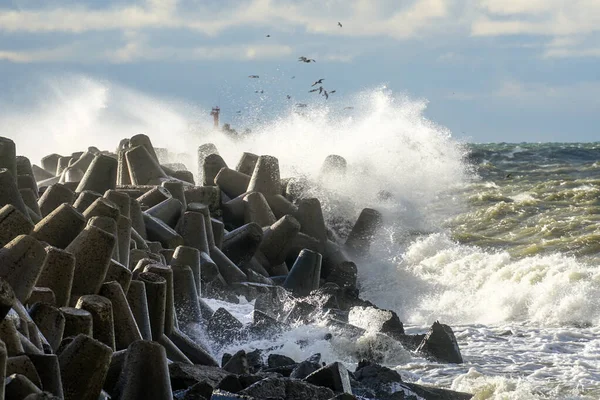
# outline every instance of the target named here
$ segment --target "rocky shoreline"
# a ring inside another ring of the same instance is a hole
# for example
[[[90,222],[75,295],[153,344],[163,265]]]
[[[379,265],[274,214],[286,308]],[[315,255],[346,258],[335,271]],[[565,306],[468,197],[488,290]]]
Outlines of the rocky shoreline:
[[[381,352],[366,350],[357,355],[358,367],[351,373],[342,362],[322,363],[320,353],[299,361],[266,349],[248,349],[245,345],[250,339],[274,337],[291,328],[318,322],[327,327],[326,339],[342,336],[355,341],[369,331],[378,343],[389,343],[443,363],[462,363],[462,357],[451,327],[436,322],[422,335],[407,335],[397,314],[361,299],[357,282],[357,264],[368,254],[372,239],[383,219],[377,210],[365,207],[355,221],[341,221],[348,228],[344,233],[326,222],[319,199],[307,195],[313,182],[300,178],[282,178],[276,157],[243,153],[236,168],[229,168],[213,144],[199,146],[197,182],[184,164],[168,162],[168,150],[153,147],[149,137],[140,134],[120,142],[115,153],[92,148],[65,157],[54,153],[43,158],[39,167],[17,153],[17,145],[10,139],[0,137],[0,340],[1,399],[265,399],[470,399],[472,395],[403,382],[398,373],[379,364],[383,362]],[[245,325],[224,308],[211,309],[204,298],[237,303],[240,295],[254,302],[253,322]],[[347,161],[333,154],[322,163],[321,176],[343,180]],[[233,344],[239,350],[216,361],[213,348]]]

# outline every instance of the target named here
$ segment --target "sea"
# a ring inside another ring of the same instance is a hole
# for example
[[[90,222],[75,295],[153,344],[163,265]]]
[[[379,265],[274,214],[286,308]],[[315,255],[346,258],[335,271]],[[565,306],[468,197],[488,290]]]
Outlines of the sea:
[[[355,322],[366,328],[366,334],[354,341],[341,338],[324,339],[328,329],[322,322],[294,328],[278,337],[212,348],[216,357],[241,349],[265,349],[300,360],[319,352],[324,362],[343,361],[352,371],[364,351],[378,354],[382,363],[397,371],[406,381],[472,393],[476,399],[600,399],[600,143],[472,143],[426,117],[427,101],[382,86],[297,108],[293,103],[259,122],[255,117],[265,110],[261,105],[247,107],[247,117],[230,115],[238,132],[250,127],[251,134],[232,136],[213,129],[209,109],[184,101],[156,97],[121,85],[84,76],[48,80],[16,103],[4,95],[0,100],[0,134],[15,139],[18,154],[29,156],[34,164],[48,153],[68,154],[94,146],[104,150],[115,150],[120,140],[142,132],[150,136],[155,146],[169,149],[170,162],[182,162],[192,171],[197,171],[195,149],[202,143],[213,142],[229,166],[235,166],[243,151],[273,155],[279,158],[282,177],[297,177],[310,182],[304,195],[320,198],[325,217],[342,241],[361,210],[367,206],[379,210],[384,217],[367,257],[358,262],[360,296],[398,314],[408,333],[424,333],[435,320],[453,327],[465,363],[459,364],[432,362],[393,343],[381,341],[375,334],[379,322],[376,316],[365,313]],[[346,177],[332,179],[319,173],[324,159],[329,154],[338,154],[347,160]],[[225,307],[246,324],[251,321],[253,304],[242,297],[237,305],[207,298],[212,307]]]

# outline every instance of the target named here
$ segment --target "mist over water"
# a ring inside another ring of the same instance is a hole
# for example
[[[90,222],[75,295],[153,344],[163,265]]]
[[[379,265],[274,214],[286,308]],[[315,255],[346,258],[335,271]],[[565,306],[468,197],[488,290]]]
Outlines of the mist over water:
[[[497,190],[496,178],[486,176],[466,162],[470,146],[453,138],[448,130],[425,118],[426,102],[398,95],[383,87],[300,109],[291,104],[274,119],[257,122],[254,114],[237,119],[236,131],[252,128],[252,134],[235,138],[213,130],[210,110],[177,100],[156,98],[126,87],[84,76],[63,76],[44,79],[32,85],[27,98],[15,103],[5,95],[0,95],[0,135],[14,139],[18,152],[37,164],[45,154],[56,153],[66,155],[93,146],[114,152],[120,140],[141,133],[149,135],[155,147],[167,148],[174,157],[168,161],[185,163],[190,171],[197,173],[196,150],[201,143],[213,142],[228,165],[233,168],[244,151],[275,156],[279,159],[282,177],[303,177],[312,183],[305,194],[320,198],[326,218],[353,222],[364,207],[372,207],[384,213],[384,224],[373,245],[370,257],[358,263],[361,296],[397,312],[410,331],[421,332],[436,319],[454,327],[467,363],[460,367],[435,364],[413,356],[401,349],[387,347],[387,364],[398,365],[404,377],[481,394],[480,398],[535,398],[568,393],[575,398],[589,390],[598,390],[600,342],[595,338],[600,320],[600,275],[595,257],[582,258],[559,249],[548,253],[530,249],[538,244],[529,238],[532,231],[557,222],[548,218],[521,232],[500,239],[500,234],[482,233],[476,244],[464,234],[480,228],[500,228],[513,215],[526,215],[537,196],[526,186],[513,185],[509,194]],[[299,360],[319,351],[327,362],[341,359],[350,363],[364,348],[373,347],[373,338],[366,337],[357,343],[322,341],[323,326],[290,331],[276,343],[282,346],[278,351]],[[324,178],[319,174],[324,158],[332,153],[343,156],[349,164],[345,178]],[[252,310],[243,303],[236,314],[242,321]],[[505,376],[509,365],[515,376],[529,376],[523,382]],[[584,360],[592,366],[572,367],[575,360]],[[252,343],[257,348],[268,348],[270,343]],[[338,228],[342,241],[348,227]],[[508,339],[498,336],[505,331],[513,332]],[[552,345],[557,341],[562,347],[557,350]],[[554,383],[545,386],[548,375]],[[301,346],[294,344],[300,338],[305,344]],[[354,110],[343,110],[350,103]],[[258,99],[255,110],[262,109]]]

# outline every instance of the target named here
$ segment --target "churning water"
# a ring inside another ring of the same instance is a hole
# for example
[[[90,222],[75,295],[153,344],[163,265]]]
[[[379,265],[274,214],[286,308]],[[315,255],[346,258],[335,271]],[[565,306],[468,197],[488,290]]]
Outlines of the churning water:
[[[453,139],[450,132],[423,117],[426,103],[395,95],[385,88],[373,89],[325,106],[290,107],[261,125],[240,119],[254,132],[237,138],[212,131],[207,110],[176,101],[157,99],[113,84],[82,77],[65,77],[47,81],[26,101],[16,103],[7,98],[0,98],[0,133],[15,140],[19,154],[29,156],[36,164],[43,155],[54,152],[66,154],[92,146],[113,151],[122,138],[146,132],[156,147],[168,148],[177,160],[196,172],[195,149],[204,142],[214,142],[227,163],[234,166],[243,151],[276,156],[280,161],[283,177],[300,176],[315,182],[308,195],[320,197],[327,220],[354,220],[364,206],[379,209],[386,219],[368,258],[358,265],[361,296],[398,313],[409,333],[424,332],[436,319],[453,327],[466,363],[459,365],[433,363],[404,350],[395,343],[378,343],[369,332],[357,341],[323,340],[326,329],[318,324],[294,329],[273,340],[247,343],[245,349],[270,348],[299,360],[320,351],[324,361],[342,360],[351,366],[364,351],[379,351],[385,364],[396,369],[406,380],[474,393],[477,399],[595,399],[600,397],[600,226],[600,144],[467,144]],[[348,174],[344,180],[324,180],[319,177],[320,166],[328,154],[339,154],[348,161]],[[241,321],[249,321],[253,305],[243,302],[227,306]],[[343,224],[335,227],[342,236],[349,228]],[[223,304],[211,299],[210,304],[216,307]],[[234,349],[214,349],[219,354]],[[342,109],[352,103],[354,110]]]

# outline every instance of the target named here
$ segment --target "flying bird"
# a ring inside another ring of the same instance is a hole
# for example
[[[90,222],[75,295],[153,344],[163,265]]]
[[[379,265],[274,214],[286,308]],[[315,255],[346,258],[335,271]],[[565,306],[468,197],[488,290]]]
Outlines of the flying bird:
[[[260,77],[258,76],[260,75],[250,75],[247,77],[255,79]]]
[[[302,56],[300,57],[299,57],[298,61],[301,62],[309,63],[312,62],[317,62],[313,59],[310,59],[306,57]]]
[[[236,111],[237,114],[240,114],[241,112],[241,110]]]
[[[261,91],[257,90],[254,92],[257,93],[263,94],[264,92],[264,90],[259,90]]]
[[[350,106],[346,107],[344,107],[344,110],[351,110],[355,108],[351,106]]]
[[[304,108],[308,105],[303,103],[299,103],[295,105],[298,107],[303,108]]]
[[[341,22],[338,22],[338,25],[341,29],[342,25]]]
[[[295,79],[295,76],[292,76],[291,79]]]
[[[311,85],[311,87],[313,87],[317,85],[318,84],[322,84],[322,83],[324,79],[325,78],[322,78],[318,80]]]
[[[309,93],[311,93],[319,91],[319,94],[321,94],[323,90],[323,87],[321,86],[318,88],[314,88],[316,89],[309,90]]]
[[[336,90],[333,90],[329,92],[329,94],[333,94],[336,93]]]
[[[272,36],[268,34],[268,35],[265,36],[268,38],[270,38]]]
[[[286,96],[288,100],[292,98],[290,97],[292,96],[288,95]]]
[[[327,91],[325,89],[323,92],[323,97],[324,95],[327,101],[329,96]]]

